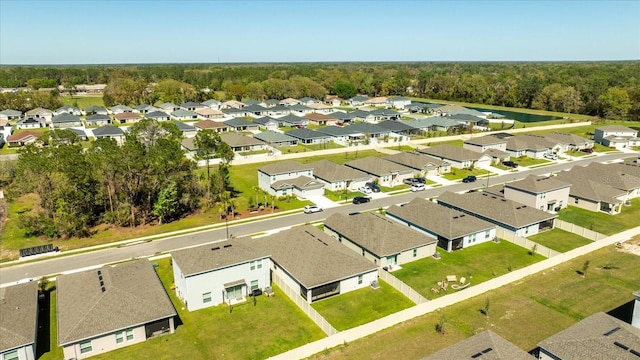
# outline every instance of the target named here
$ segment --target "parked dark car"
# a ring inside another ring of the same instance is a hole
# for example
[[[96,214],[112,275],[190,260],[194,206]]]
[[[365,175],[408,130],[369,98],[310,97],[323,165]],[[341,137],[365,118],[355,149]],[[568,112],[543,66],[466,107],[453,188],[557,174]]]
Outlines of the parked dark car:
[[[426,183],[426,179],[424,178],[411,178],[403,180],[403,183],[409,185],[420,184],[424,184]]]
[[[371,199],[367,197],[359,196],[357,196],[353,198],[353,204],[357,204],[366,203],[370,202]]]
[[[380,187],[375,183],[371,182],[367,182],[365,185],[370,188],[373,192],[380,192]]]
[[[503,161],[502,164],[507,167],[511,168],[515,168],[514,169],[518,167],[518,164],[512,161]]]
[[[475,182],[477,180],[476,176],[470,175],[462,179],[463,184],[464,183],[468,183]]]
[[[592,148],[586,148],[579,150],[582,152],[589,153],[593,153],[594,151],[594,149]]]

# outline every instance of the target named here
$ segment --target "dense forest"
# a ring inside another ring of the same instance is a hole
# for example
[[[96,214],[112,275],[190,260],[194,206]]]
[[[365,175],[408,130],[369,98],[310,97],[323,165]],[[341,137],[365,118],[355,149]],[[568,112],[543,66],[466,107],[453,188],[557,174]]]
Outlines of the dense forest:
[[[586,114],[607,118],[640,120],[640,61],[624,62],[524,63],[324,63],[284,64],[196,64],[152,65],[56,66],[0,66],[0,87],[28,87],[34,89],[64,85],[67,89],[79,84],[108,84],[104,99],[107,106],[121,103],[131,105],[161,101],[181,102],[189,100],[198,101],[214,98],[221,100],[250,98],[259,99],[309,96],[319,98],[331,93],[346,98],[358,93],[372,96],[405,95],[435,99]],[[6,97],[0,97],[0,109],[8,107]]]

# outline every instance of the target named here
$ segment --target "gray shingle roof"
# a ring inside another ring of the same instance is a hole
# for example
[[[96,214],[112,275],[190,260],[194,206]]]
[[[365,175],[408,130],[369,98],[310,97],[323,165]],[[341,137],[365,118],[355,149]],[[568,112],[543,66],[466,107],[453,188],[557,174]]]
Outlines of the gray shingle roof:
[[[181,109],[179,109],[172,112],[171,113],[172,116],[181,117],[187,117],[196,118],[197,116],[198,115],[194,112],[189,110]]]
[[[475,161],[484,155],[479,152],[477,152],[459,147],[446,144],[438,145],[429,148],[418,150],[420,152],[431,156],[458,161]]]
[[[262,125],[265,125],[270,122],[275,122],[279,124],[279,121],[276,119],[268,116],[264,116],[266,117],[263,117],[253,120],[254,123]]]
[[[574,145],[574,146],[586,144],[593,144],[595,141],[582,137],[573,134],[565,133],[554,132],[554,133],[544,135],[544,137],[553,142],[569,145]]]
[[[563,188],[570,187],[571,183],[561,180],[556,177],[539,177],[534,175],[530,175],[525,178],[521,180],[513,182],[507,183],[503,186],[526,192],[538,194]]]
[[[81,122],[80,118],[78,116],[68,113],[60,113],[62,114],[53,117],[52,119],[52,123],[66,123]]]
[[[342,136],[344,136],[358,133],[357,129],[354,129],[349,126],[329,126],[318,129],[317,131],[328,135],[337,137]]]
[[[99,128],[91,130],[96,137],[101,136],[124,136],[124,132],[121,128],[114,126],[104,126]]]
[[[102,114],[95,114],[86,117],[87,122],[104,121],[110,121],[111,119],[108,115]]]
[[[191,131],[195,131],[195,127],[192,125],[191,124],[180,121],[171,121],[171,123],[177,126],[182,132]]]
[[[35,343],[36,339],[36,328],[38,313],[38,281],[31,281],[31,282],[0,288],[0,353],[7,350]]]
[[[295,125],[299,125],[307,122],[309,121],[305,118],[290,114],[279,118],[277,120],[280,124]]]
[[[472,109],[457,105],[453,105],[449,104],[451,105],[443,105],[433,109],[451,115],[460,114],[466,114],[476,116],[484,116],[484,114],[478,110]]]
[[[482,332],[424,358],[421,360],[469,360],[473,359],[482,360],[534,360],[536,358],[526,352],[490,330]],[[480,356],[475,357],[478,353]]]
[[[552,219],[558,216],[522,204],[514,201],[505,199],[481,192],[459,194],[447,191],[440,195],[437,200],[439,204],[447,204],[464,212],[470,213],[481,218],[494,221],[511,227],[517,229]]]
[[[243,108],[244,111],[249,112],[262,112],[267,110],[266,108],[262,106],[257,104],[252,104],[254,105],[248,105]]]
[[[345,181],[368,179],[368,175],[362,172],[328,160],[322,160],[307,164],[313,168],[313,173],[315,177],[324,180],[328,182]]]
[[[446,161],[429,156],[421,153],[411,152],[403,152],[401,153],[393,154],[386,157],[384,159],[406,166],[419,171],[430,169],[434,169],[444,165],[449,165]]]
[[[508,141],[507,140],[498,138],[492,135],[489,135],[485,136],[475,137],[464,141],[464,143],[481,146],[484,145],[489,145],[504,144]]]
[[[389,131],[396,132],[403,132],[415,130],[415,128],[408,125],[402,122],[387,120],[389,121],[384,121],[377,124],[378,126],[383,128]]]
[[[297,139],[288,135],[275,131],[269,130],[253,135],[255,138],[267,143],[284,143],[297,142]]]
[[[538,344],[541,348],[564,360],[595,359],[637,360],[639,356],[614,344],[616,342],[640,353],[640,329],[634,327],[607,314],[600,312],[586,318],[573,326],[546,339]]]
[[[371,157],[362,158],[350,161],[344,164],[347,166],[364,172],[379,177],[393,173],[409,174],[414,172],[414,170],[408,167],[381,158],[369,156]]]
[[[524,135],[519,135],[512,137],[507,140],[507,144],[506,149],[514,151],[523,150],[529,150],[542,151],[546,149],[551,149],[556,143],[550,141],[542,136],[526,134]]]
[[[124,111],[125,112],[129,112],[133,110],[131,107],[124,105],[123,105],[119,104],[121,105],[116,105],[110,108],[112,112],[118,110]]]
[[[111,266],[106,266],[96,270],[91,270],[58,276],[57,281],[58,345],[63,345],[100,335],[158,320],[175,316],[176,312],[151,263],[147,260],[142,259]]]
[[[570,194],[571,196],[594,201],[601,201],[613,204],[623,203],[618,197],[625,195],[626,191],[613,186],[616,182],[613,170],[610,174],[604,175],[596,171],[597,169],[590,167],[575,166],[572,170],[559,172],[556,177],[560,180],[571,183]]]
[[[261,241],[248,238],[241,238],[216,243],[174,251],[171,254],[173,260],[179,267],[185,276],[190,276],[209,271],[228,267],[267,257],[268,253],[263,250],[256,247],[254,242]]]
[[[259,239],[258,245],[268,252],[276,263],[308,289],[377,270],[377,266],[347,248],[325,233],[310,225],[306,225],[287,230]]]
[[[271,175],[275,175],[283,173],[293,172],[307,170],[312,170],[312,167],[307,164],[302,164],[295,161],[288,160],[286,161],[281,161],[265,165],[259,168],[258,170],[266,174]]]
[[[486,120],[477,116],[472,115],[468,114],[453,114],[455,115],[450,115],[449,118],[456,121],[467,123],[477,123],[486,121]]]
[[[261,141],[252,137],[242,134],[234,132],[227,133],[221,134],[221,138],[223,142],[227,143],[230,147],[252,146],[257,145],[261,145],[265,144]]]
[[[315,139],[324,139],[329,138],[329,135],[313,130],[304,128],[302,129],[298,129],[292,130],[285,132],[286,135],[300,139],[308,140]]]
[[[11,109],[8,109],[0,111],[0,114],[13,117],[20,116],[22,115],[22,112],[15,110]]]
[[[607,126],[601,126],[596,128],[596,130],[600,130],[610,132],[608,131],[625,132],[637,132],[637,130],[632,129],[628,127],[620,125],[609,125]]]
[[[408,222],[422,229],[451,240],[482,231],[491,229],[496,227],[496,225],[475,217],[421,198],[415,198],[410,202],[401,206],[394,205],[388,208],[386,212],[387,216],[394,217]]]
[[[147,118],[153,119],[157,118],[161,118],[164,119],[169,117],[169,115],[164,112],[160,111],[153,111],[143,115]]]
[[[242,118],[232,118],[234,119],[225,120],[223,123],[228,126],[236,128],[241,127],[245,127],[254,126],[256,125],[252,122]]]
[[[437,242],[437,240],[392,220],[386,218],[378,214],[372,213],[366,213],[355,216],[339,213],[335,213],[325,220],[324,226],[346,238],[380,258],[400,253],[409,250]]]
[[[348,129],[357,133],[376,135],[384,134],[388,134],[390,131],[387,129],[380,126],[376,124],[364,123],[357,123],[347,126],[351,129]]]

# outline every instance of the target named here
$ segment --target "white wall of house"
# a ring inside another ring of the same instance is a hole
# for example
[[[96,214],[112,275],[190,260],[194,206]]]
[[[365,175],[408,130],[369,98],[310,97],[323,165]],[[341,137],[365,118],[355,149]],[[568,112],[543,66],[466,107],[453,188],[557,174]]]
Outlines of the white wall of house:
[[[604,138],[610,136],[634,137],[637,137],[638,133],[637,131],[617,131],[605,130],[596,128],[594,131],[594,141],[598,143],[602,143]]]
[[[491,241],[495,238],[496,234],[496,228],[492,228],[487,230],[486,230],[467,235],[463,237],[463,248]]]
[[[34,344],[29,345],[13,349],[9,351],[5,351],[0,353],[0,360],[9,359],[13,359],[16,355],[18,360],[35,360],[34,349]]]
[[[533,208],[545,211],[554,211],[556,207],[564,208],[568,205],[569,199],[570,187],[567,187],[546,192],[538,194],[535,194],[508,187],[504,187],[504,197],[509,200],[513,200]],[[552,209],[548,209],[548,204],[553,203]]]
[[[56,123],[52,123],[52,127],[55,128],[65,128],[78,127],[82,127],[83,125],[84,124],[80,121],[76,121],[78,122],[72,122]]]
[[[537,224],[529,225],[529,226],[518,229],[515,232],[515,234],[521,237],[526,237],[540,233],[539,232],[539,223],[535,223]]]
[[[507,152],[506,151],[506,142],[502,143],[485,145],[479,145],[467,143],[463,143],[463,148],[469,150],[482,153],[483,152],[490,149],[495,149],[503,151]]]
[[[374,281],[378,279],[378,273],[377,269],[373,269],[372,271],[359,275],[352,277],[347,278],[340,281],[340,294],[348,293],[348,292],[360,289],[368,286]]]
[[[295,187],[293,189],[293,193],[298,197],[302,199],[306,199],[313,196],[323,196],[324,194],[324,187],[319,188],[315,189],[299,189]]]
[[[237,265],[185,277],[176,261],[173,261],[174,279],[176,293],[185,303],[190,312],[210,306],[215,306],[227,301],[224,284],[233,282],[239,280],[244,280],[247,286],[246,291],[250,291],[252,281],[258,281],[258,287],[262,289],[270,285],[270,277],[269,268],[272,261],[267,257],[254,261],[248,261]],[[210,297],[204,295],[210,293]]]
[[[91,345],[91,350],[82,354],[81,349],[80,342],[68,345],[63,347],[64,360],[77,359],[82,359],[101,354],[120,348],[146,341],[146,337],[145,326],[143,325],[131,329],[133,332],[133,339],[127,341],[126,329],[104,335],[96,338],[90,339]],[[116,337],[116,333],[122,334],[124,340],[120,343],[117,343]]]
[[[397,260],[398,265],[404,264],[424,258],[431,256],[436,252],[437,242],[433,242],[435,243],[428,244],[404,251],[398,255]]]
[[[632,326],[637,327],[635,328],[640,328],[640,292],[636,292],[635,295],[635,300],[633,313],[632,318]]]
[[[270,194],[276,195],[276,191],[271,188],[271,184],[281,180],[285,180],[292,179],[296,178],[300,176],[306,176],[314,179],[312,169],[307,169],[300,171],[294,171],[287,173],[283,173],[279,174],[269,175],[261,171],[258,171],[258,175],[259,187]]]

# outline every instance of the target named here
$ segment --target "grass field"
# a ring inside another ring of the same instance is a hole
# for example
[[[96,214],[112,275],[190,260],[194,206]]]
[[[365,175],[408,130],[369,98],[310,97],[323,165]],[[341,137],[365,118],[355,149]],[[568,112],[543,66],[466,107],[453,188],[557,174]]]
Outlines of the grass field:
[[[361,325],[410,307],[415,304],[391,286],[383,281],[379,279],[380,288],[375,290],[370,287],[356,290],[337,296],[332,297],[313,303],[312,307],[322,315],[336,330],[341,331]]]
[[[525,167],[541,165],[550,163],[550,161],[545,159],[537,159],[528,157],[524,156],[526,157],[520,157],[513,159],[519,166]]]
[[[606,235],[614,234],[639,225],[640,211],[640,198],[631,200],[631,206],[623,206],[621,212],[615,215],[611,215],[601,212],[594,212],[572,206],[569,206],[558,213],[560,219],[586,228]]]
[[[582,246],[593,242],[592,241],[583,237],[555,227],[554,229],[527,237],[531,240],[559,252],[565,252]]]
[[[236,305],[231,313],[226,305],[221,305],[191,312],[187,311],[172,289],[173,276],[169,258],[156,261],[159,265],[158,273],[178,313],[180,319],[175,333],[93,357],[93,359],[125,360],[134,359],[167,359],[171,358],[192,359],[264,359],[326,336],[283,292],[274,286],[275,297],[259,296],[255,307],[251,301]],[[61,350],[55,346],[40,359],[61,359]],[[56,334],[55,324],[51,329],[52,339]],[[55,297],[50,306],[55,310]]]
[[[480,178],[480,176],[485,176],[488,174],[492,174],[488,170],[484,169],[477,168],[473,169],[463,169],[451,168],[451,172],[443,175],[444,178],[450,180],[457,180],[462,179],[470,175],[474,175]]]
[[[402,354],[402,359],[419,359],[489,328],[525,351],[533,349],[537,343],[594,313],[601,311],[609,311],[633,299],[632,292],[637,290],[640,282],[640,273],[636,270],[640,258],[635,255],[620,252],[611,246],[568,262],[547,271],[530,276],[520,281],[489,292],[485,294],[403,323],[367,337],[311,357],[313,359],[350,359],[357,360],[398,358],[398,354]],[[586,278],[577,274],[586,260],[591,260],[590,270]],[[435,326],[444,317],[445,335],[437,334]],[[487,299],[491,299],[489,317],[479,311],[484,308]],[[603,268],[609,264],[615,264],[615,267]]]
[[[442,259],[437,260],[430,257],[404,264],[400,270],[394,271],[392,274],[425,297],[431,299],[442,296],[455,291],[449,287],[447,291],[434,294],[430,288],[438,287],[437,282],[445,280],[447,275],[456,275],[458,279],[463,276],[472,286],[504,274],[508,272],[531,264],[546,259],[538,254],[530,255],[527,249],[503,240],[499,244],[492,241],[476,245],[449,253],[442,249],[437,249]]]
[[[73,96],[69,95],[65,95],[60,97],[64,105],[69,105],[77,107],[83,110],[88,107],[95,105],[96,106],[104,106],[103,98],[102,95],[87,95],[79,96],[77,95]]]

